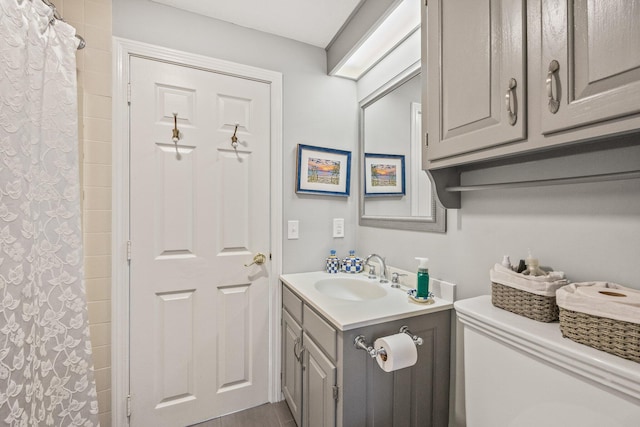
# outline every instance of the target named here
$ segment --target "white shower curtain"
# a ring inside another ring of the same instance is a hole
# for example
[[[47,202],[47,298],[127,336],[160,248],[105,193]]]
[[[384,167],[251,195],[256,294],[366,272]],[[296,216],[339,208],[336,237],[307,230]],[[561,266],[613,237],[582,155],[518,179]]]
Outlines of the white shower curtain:
[[[52,12],[41,0],[0,0],[0,425],[23,426],[99,426],[84,284],[77,132],[77,98],[75,60],[76,41],[74,28],[61,21],[50,23]]]

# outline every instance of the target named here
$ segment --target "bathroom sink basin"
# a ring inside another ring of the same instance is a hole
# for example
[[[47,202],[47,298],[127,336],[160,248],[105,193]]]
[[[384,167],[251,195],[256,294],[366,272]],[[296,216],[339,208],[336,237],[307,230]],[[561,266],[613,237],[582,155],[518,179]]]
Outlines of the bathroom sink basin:
[[[315,288],[323,294],[333,298],[351,301],[364,301],[376,299],[384,297],[387,293],[387,291],[374,282],[356,278],[352,278],[336,277],[337,278],[324,279],[320,280],[315,283]]]

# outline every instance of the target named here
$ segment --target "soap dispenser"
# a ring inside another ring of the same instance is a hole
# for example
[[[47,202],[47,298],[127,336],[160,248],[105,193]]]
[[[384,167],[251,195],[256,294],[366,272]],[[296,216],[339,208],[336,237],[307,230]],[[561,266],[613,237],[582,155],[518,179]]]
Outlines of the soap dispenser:
[[[419,261],[419,266],[417,272],[417,283],[416,298],[429,298],[429,273],[427,265],[428,258],[416,257],[415,259]]]

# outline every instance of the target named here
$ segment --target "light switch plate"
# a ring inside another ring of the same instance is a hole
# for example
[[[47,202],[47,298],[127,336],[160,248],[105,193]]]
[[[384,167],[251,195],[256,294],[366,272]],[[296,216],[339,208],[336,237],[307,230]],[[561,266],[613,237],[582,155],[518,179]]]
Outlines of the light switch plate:
[[[336,238],[340,238],[344,237],[344,218],[334,218],[333,221],[333,237]]]
[[[297,220],[289,220],[288,223],[288,239],[290,240],[299,238],[299,221]]]

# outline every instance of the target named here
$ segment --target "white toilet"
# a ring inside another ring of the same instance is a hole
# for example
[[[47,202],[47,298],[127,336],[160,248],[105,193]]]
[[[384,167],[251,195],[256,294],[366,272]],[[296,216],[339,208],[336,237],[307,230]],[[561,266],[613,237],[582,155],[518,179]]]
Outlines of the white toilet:
[[[640,364],[597,350],[562,337],[558,323],[541,323],[494,307],[488,295],[456,302],[455,307],[459,320],[463,323],[464,343],[464,372],[466,419],[468,427],[640,427]]]

